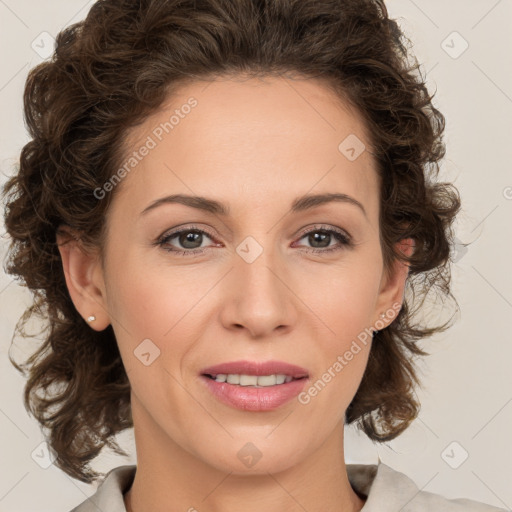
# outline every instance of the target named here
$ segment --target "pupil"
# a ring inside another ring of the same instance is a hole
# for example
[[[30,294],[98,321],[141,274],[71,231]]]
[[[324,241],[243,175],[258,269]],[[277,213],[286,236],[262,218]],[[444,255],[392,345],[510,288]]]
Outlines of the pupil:
[[[193,246],[194,242],[194,238],[197,243],[197,238],[201,236],[201,233],[193,232],[189,232],[179,238],[181,238],[181,240],[180,241],[184,247],[189,248],[196,248],[198,247],[202,244],[199,244],[199,246]],[[192,246],[187,245],[189,242],[192,243]]]
[[[320,237],[320,241],[324,241],[325,242],[330,236],[330,234],[324,233],[314,233],[312,236],[316,244]],[[322,247],[326,247],[330,244],[329,243],[319,246]]]

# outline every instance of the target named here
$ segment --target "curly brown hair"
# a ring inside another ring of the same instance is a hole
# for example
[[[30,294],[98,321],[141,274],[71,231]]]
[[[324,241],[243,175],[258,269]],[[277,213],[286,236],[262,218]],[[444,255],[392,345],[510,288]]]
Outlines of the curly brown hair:
[[[420,405],[414,397],[414,385],[421,385],[414,363],[415,357],[428,355],[416,342],[450,327],[451,321],[435,326],[420,325],[413,317],[432,291],[451,299],[449,260],[453,221],[460,208],[460,198],[454,185],[435,181],[445,149],[442,137],[446,119],[433,105],[417,60],[410,52],[410,42],[390,17],[382,0],[98,0],[85,19],[59,32],[53,57],[30,70],[24,90],[24,112],[31,139],[21,150],[19,168],[4,186],[6,228],[11,238],[6,271],[19,278],[34,294],[34,301],[19,320],[14,334],[30,337],[25,328],[33,314],[44,321],[43,342],[24,364],[11,363],[28,378],[24,392],[24,406],[49,433],[48,444],[58,457],[54,463],[69,475],[89,484],[103,474],[90,470],[89,462],[107,445],[120,455],[127,455],[115,441],[116,434],[133,426],[130,402],[130,386],[111,325],[101,332],[92,330],[76,310],[68,292],[56,239],[58,228],[65,224],[78,233],[84,246],[103,248],[106,214],[114,191],[99,201],[93,192],[107,181],[122,161],[127,130],[141,122],[167,100],[172,89],[187,82],[229,75],[271,75],[291,72],[304,77],[320,77],[361,115],[368,130],[380,180],[380,238],[386,272],[397,258],[410,264],[404,303],[394,322],[375,334],[363,379],[344,416],[347,424],[355,423],[374,441],[385,442],[401,434],[418,415]],[[408,257],[395,249],[395,244],[406,237],[415,240],[415,252]]]

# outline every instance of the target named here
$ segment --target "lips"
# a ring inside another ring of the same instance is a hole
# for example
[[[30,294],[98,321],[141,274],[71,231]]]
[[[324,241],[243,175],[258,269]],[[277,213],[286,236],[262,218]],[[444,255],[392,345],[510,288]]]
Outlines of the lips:
[[[294,379],[299,379],[309,376],[308,371],[301,367],[280,361],[272,361],[261,362],[240,360],[242,361],[234,361],[220,364],[203,369],[200,373],[203,375],[215,378],[218,374],[236,374],[253,375],[258,376],[280,374],[288,376]]]
[[[256,362],[252,361],[234,361],[216,365],[203,369],[199,379],[202,385],[219,401],[233,408],[244,411],[261,412],[275,410],[291,401],[304,389],[309,377],[308,371],[302,367],[279,361]],[[253,381],[249,376],[258,376],[258,385],[262,376],[275,376],[276,384],[265,382],[264,386],[259,386],[250,385],[247,380]],[[246,382],[236,383],[238,376]],[[229,381],[225,382],[226,376]],[[235,383],[229,382],[234,379]]]

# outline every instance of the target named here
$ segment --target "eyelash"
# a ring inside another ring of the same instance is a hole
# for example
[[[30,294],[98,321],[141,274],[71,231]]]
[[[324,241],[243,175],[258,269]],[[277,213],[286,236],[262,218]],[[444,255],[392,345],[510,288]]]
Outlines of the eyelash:
[[[187,257],[202,253],[209,248],[201,248],[185,250],[180,250],[166,246],[170,240],[183,233],[196,232],[203,234],[205,234],[213,240],[214,236],[206,230],[200,229],[194,226],[189,226],[189,227],[163,235],[156,241],[156,245],[168,252]],[[339,245],[323,249],[311,248],[304,249],[308,252],[311,252],[316,254],[323,253],[329,253],[347,248],[350,248],[354,246],[351,237],[341,231],[330,228],[329,229],[322,227],[314,226],[313,228],[301,234],[299,240],[312,233],[332,234],[339,243]]]

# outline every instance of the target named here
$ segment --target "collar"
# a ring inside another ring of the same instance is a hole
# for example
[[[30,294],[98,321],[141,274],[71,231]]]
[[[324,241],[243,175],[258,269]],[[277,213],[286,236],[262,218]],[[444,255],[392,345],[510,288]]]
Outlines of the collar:
[[[433,510],[451,512],[506,512],[506,510],[465,498],[449,499],[440,495],[418,489],[417,485],[409,477],[385,464],[379,459],[378,464],[346,464],[347,476],[352,487],[366,502],[360,512],[396,512],[402,510],[421,512],[429,512]],[[94,494],[70,512],[126,512],[123,495],[131,487],[137,469],[136,465],[123,465],[115,468],[108,472]]]

